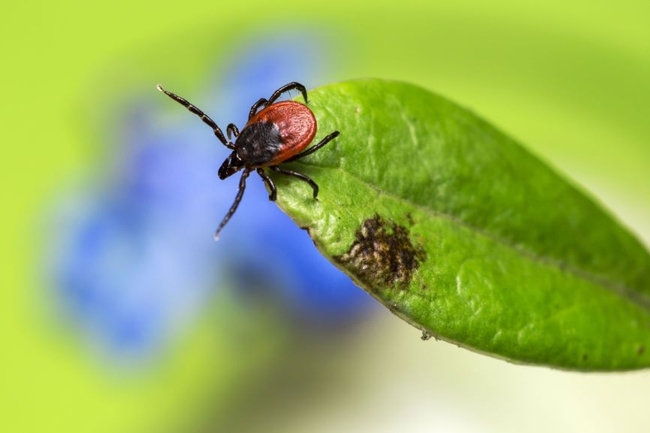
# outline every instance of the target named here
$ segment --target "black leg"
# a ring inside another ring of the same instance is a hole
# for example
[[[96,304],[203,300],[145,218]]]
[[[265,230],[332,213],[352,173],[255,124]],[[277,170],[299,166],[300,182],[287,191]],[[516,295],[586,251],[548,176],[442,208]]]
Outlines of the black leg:
[[[290,162],[299,159],[312,153],[316,151],[325,145],[340,134],[338,130],[333,132],[324,138],[318,143],[310,148],[284,161],[285,162]]]
[[[277,191],[274,183],[270,177],[266,174],[262,168],[257,168],[257,172],[268,187],[270,191],[269,196],[269,200],[272,201],[276,201],[277,195]]]
[[[306,88],[302,84],[295,82],[291,82],[281,87],[274,92],[269,99],[265,106],[268,106],[272,104],[280,97],[282,93],[297,89],[301,92],[306,103],[308,103]]]
[[[216,123],[207,115],[197,107],[195,106],[185,99],[173,93],[166,90],[159,84],[157,87],[158,90],[164,93],[172,99],[185,107],[191,112],[195,114],[200,117],[202,121],[212,128],[214,133],[221,142],[227,147],[234,150],[234,145],[227,141],[223,133]]]
[[[269,102],[264,98],[260,98],[251,108],[249,113],[248,120],[250,120],[257,112],[257,111],[261,105],[268,106],[267,102]]]
[[[310,178],[304,174],[300,173],[290,170],[283,169],[277,166],[270,166],[269,168],[274,171],[287,175],[295,177],[304,181],[308,183],[312,187],[313,191],[313,196],[315,200],[318,194],[319,190],[318,185]]]
[[[231,123],[227,127],[227,131],[228,139],[231,140],[231,135],[235,137],[235,138],[238,137],[239,133],[237,126]]]
[[[233,215],[237,209],[244,194],[245,189],[246,185],[246,180],[250,173],[250,169],[244,169],[242,176],[239,183],[239,189],[235,200],[230,209],[221,222],[219,226],[214,235],[215,240],[218,240],[221,231],[228,222]]]

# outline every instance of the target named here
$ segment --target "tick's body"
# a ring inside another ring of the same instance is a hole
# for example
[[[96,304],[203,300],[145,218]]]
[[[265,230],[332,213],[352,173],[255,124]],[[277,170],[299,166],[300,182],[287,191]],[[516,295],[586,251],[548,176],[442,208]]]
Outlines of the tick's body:
[[[310,144],[317,131],[316,120],[311,110],[304,105],[293,101],[285,101],[276,103],[260,111],[249,120],[235,141],[235,151],[242,161],[246,162],[251,168],[256,168],[279,164],[289,158],[298,154]]]
[[[315,136],[317,129],[317,122],[311,110],[305,105],[291,101],[275,102],[281,94],[294,89],[299,90],[307,103],[307,95],[305,87],[298,83],[292,82],[276,90],[268,100],[261,98],[250,109],[248,121],[241,131],[233,124],[229,124],[226,129],[229,140],[232,134],[237,138],[234,143],[226,139],[222,131],[211,118],[186,100],[173,93],[166,91],[159,84],[158,89],[200,117],[213,131],[219,140],[227,147],[233,151],[223,163],[218,172],[220,179],[224,179],[241,170],[243,171],[239,186],[239,191],[233,204],[216,231],[214,238],[218,238],[220,232],[235,212],[243,196],[247,178],[253,169],[259,174],[269,189],[269,200],[276,200],[276,187],[263,169],[267,167],[274,171],[301,179],[309,184],[313,190],[313,198],[317,197],[318,185],[306,175],[277,167],[281,163],[293,161],[308,155],[317,150],[339,135],[338,131],[332,132],[317,144],[306,150]]]

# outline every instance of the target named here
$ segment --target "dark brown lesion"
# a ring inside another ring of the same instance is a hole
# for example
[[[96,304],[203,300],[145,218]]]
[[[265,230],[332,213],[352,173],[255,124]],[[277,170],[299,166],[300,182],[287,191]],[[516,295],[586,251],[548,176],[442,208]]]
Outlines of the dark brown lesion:
[[[417,247],[411,242],[408,229],[391,221],[387,221],[377,214],[373,218],[365,219],[355,234],[356,239],[345,254],[333,258],[353,272],[360,281],[369,285],[371,290],[381,287],[386,288],[391,287],[406,288],[412,279],[415,272],[426,258],[426,253],[421,247]]]

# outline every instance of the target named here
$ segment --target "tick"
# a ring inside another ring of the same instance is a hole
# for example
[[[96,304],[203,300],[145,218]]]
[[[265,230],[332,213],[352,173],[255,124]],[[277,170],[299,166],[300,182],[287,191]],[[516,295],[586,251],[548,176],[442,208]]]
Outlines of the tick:
[[[270,201],[275,201],[277,196],[276,186],[265,170],[267,168],[273,171],[300,179],[310,185],[315,200],[319,191],[318,185],[307,175],[291,170],[280,168],[280,164],[294,161],[311,154],[321,148],[339,135],[339,131],[332,132],[315,145],[307,148],[314,139],[317,129],[317,123],[313,112],[304,104],[292,101],[277,101],[281,95],[292,90],[299,90],[308,104],[307,91],[301,83],[291,82],[279,88],[267,99],[261,98],[253,104],[250,110],[247,123],[240,132],[237,126],[231,123],[226,128],[228,140],[219,127],[208,115],[185,99],[164,89],[160,84],[158,89],[196,115],[211,128],[221,143],[232,151],[218,170],[218,175],[221,180],[226,179],[241,170],[242,174],[240,179],[238,192],[232,205],[215,232],[215,240],[234,214],[244,194],[247,178],[252,171],[256,171],[268,188]],[[236,139],[232,143],[232,135]]]

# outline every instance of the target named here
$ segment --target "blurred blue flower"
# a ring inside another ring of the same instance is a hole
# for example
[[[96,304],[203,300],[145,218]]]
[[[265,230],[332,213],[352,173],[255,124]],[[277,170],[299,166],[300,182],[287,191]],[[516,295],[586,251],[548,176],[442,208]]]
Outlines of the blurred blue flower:
[[[217,243],[212,240],[213,231],[233,201],[237,188],[238,176],[219,183],[215,172],[228,152],[199,119],[178,106],[171,122],[161,123],[162,115],[147,104],[135,104],[115,130],[120,131],[114,156],[99,185],[85,185],[63,199],[54,222],[50,268],[63,309],[93,345],[117,357],[148,356],[168,344],[172,337],[193,324],[213,292],[228,284],[242,298],[276,299],[285,309],[285,316],[314,327],[329,328],[351,323],[372,304],[369,297],[317,252],[307,234],[296,227],[268,198],[262,182],[251,176],[243,202]],[[231,122],[243,126],[251,104],[287,82],[299,80],[311,88],[326,75],[323,46],[310,34],[290,34],[273,38],[238,49],[236,57],[220,63],[230,66],[207,94],[213,96],[207,101],[190,99],[213,117],[222,127]],[[161,97],[152,87],[152,98]],[[171,90],[184,94],[170,83]]]

